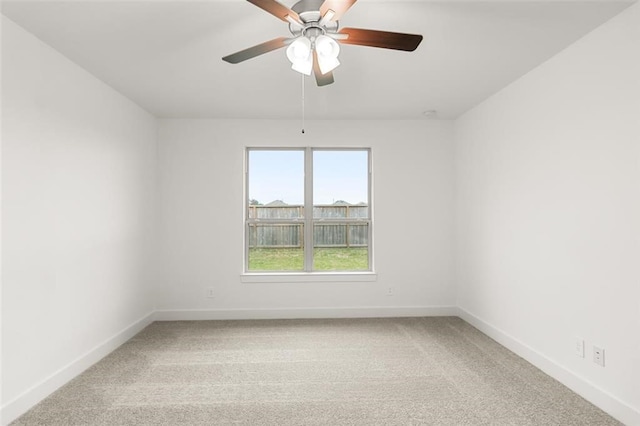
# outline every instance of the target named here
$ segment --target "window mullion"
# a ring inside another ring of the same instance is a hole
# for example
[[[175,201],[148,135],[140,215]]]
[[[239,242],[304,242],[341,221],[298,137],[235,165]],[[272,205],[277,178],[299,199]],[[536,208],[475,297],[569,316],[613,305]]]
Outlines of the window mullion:
[[[304,255],[305,259],[304,268],[306,272],[311,272],[313,269],[313,207],[313,150],[308,146],[305,150],[305,193],[304,198],[305,202],[304,213],[305,228]]]

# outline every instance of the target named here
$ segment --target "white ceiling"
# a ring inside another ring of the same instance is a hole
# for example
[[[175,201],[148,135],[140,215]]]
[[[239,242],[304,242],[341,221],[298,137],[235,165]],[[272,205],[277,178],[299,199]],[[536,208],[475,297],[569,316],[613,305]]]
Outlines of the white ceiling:
[[[247,2],[239,0],[71,1],[40,0],[36,1],[2,1],[2,13],[141,106],[158,117],[221,118],[298,118],[301,114],[301,75],[291,70],[283,49],[235,65],[223,62],[220,57],[276,37],[289,35],[287,24]],[[507,1],[445,1],[359,0],[342,19],[341,26],[423,34],[424,42],[412,53],[357,46],[343,45],[340,56],[341,66],[334,71],[335,84],[317,88],[311,76],[305,82],[306,114],[308,118],[407,118],[420,118],[425,110],[437,110],[439,118],[455,118],[564,48],[630,5],[631,1]],[[295,1],[283,0],[284,5],[291,6]]]

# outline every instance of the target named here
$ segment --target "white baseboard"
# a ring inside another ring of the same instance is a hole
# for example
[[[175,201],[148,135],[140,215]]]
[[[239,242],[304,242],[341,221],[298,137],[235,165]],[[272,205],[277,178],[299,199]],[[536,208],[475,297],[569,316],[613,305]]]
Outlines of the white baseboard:
[[[154,320],[159,321],[204,320],[258,319],[301,319],[324,318],[362,318],[385,317],[410,317],[433,316],[457,316],[459,310],[454,306],[411,306],[407,307],[362,307],[340,308],[295,308],[273,309],[232,309],[210,310],[159,310],[155,312]]]
[[[476,328],[502,345],[523,358],[566,386],[581,396],[626,425],[640,425],[640,412],[631,406],[586,379],[581,377],[517,339],[498,328],[488,323],[471,313],[458,307],[458,316]]]
[[[153,321],[153,312],[151,312],[105,341],[60,369],[29,389],[0,408],[0,417],[2,425],[7,425],[11,422],[16,419],[49,395],[74,378],[107,355],[134,336]]]

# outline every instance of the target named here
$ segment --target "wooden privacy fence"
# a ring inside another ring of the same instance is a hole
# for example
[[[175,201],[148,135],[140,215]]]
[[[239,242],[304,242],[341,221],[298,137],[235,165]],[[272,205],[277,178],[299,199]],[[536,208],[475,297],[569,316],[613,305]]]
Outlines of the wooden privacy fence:
[[[300,205],[273,206],[265,205],[249,205],[249,219],[292,219],[304,217],[304,206]],[[317,205],[313,207],[314,218],[328,218],[337,219],[346,218],[344,219],[368,218],[368,205],[359,204],[357,205]]]
[[[331,222],[315,222],[313,231],[314,247],[359,247],[368,246],[369,223],[352,222],[353,219],[368,219],[368,205],[321,205],[313,207],[314,219],[329,219]],[[267,206],[251,205],[249,209],[249,219],[268,219],[268,223],[249,223],[249,247],[275,248],[302,247],[304,240],[304,223],[274,223],[270,221],[282,220],[286,222],[290,220],[302,219],[304,215],[304,207],[299,205],[283,206]]]

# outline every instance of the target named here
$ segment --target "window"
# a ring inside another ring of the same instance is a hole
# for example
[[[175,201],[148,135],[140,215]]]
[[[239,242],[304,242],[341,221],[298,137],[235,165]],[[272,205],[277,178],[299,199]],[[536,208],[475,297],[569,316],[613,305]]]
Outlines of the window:
[[[370,196],[371,192],[370,153],[369,149],[343,149],[289,148],[277,149],[247,148],[246,166],[245,272],[348,272],[372,270],[371,236],[372,232]]]

